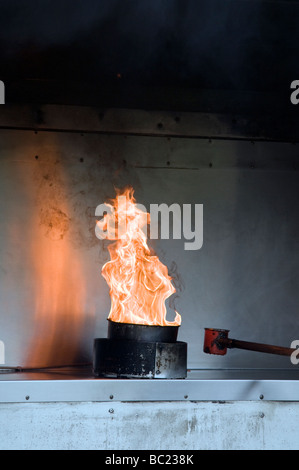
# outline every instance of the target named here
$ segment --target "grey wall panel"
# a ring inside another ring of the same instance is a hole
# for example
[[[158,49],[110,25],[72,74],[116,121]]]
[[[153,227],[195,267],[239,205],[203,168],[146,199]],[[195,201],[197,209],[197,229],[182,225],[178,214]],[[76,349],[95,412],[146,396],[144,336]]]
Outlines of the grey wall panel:
[[[192,450],[298,450],[297,428],[298,424],[298,403],[242,402],[224,403],[214,402],[179,402],[174,405],[172,402],[140,403],[121,402],[107,403],[96,402],[92,403],[18,403],[0,404],[0,450],[126,450],[131,450],[133,455],[139,458],[137,465],[143,460],[151,461],[149,456],[136,454],[136,450],[160,451],[160,464],[168,461],[166,452],[173,451],[180,455],[180,451],[185,451],[180,462],[184,463],[184,455],[189,455],[189,467],[196,463],[197,455],[192,457]],[[110,452],[116,459],[120,455]],[[153,452],[152,464],[157,453]]]
[[[188,342],[188,366],[192,368],[253,367],[294,367],[287,358],[237,350],[229,351],[225,357],[211,357],[202,353],[203,327],[229,328],[231,337],[288,346],[292,340],[299,339],[298,284],[299,265],[298,234],[299,183],[296,146],[292,144],[185,138],[91,134],[64,132],[1,130],[0,147],[0,191],[1,221],[0,244],[0,338],[5,344],[5,364],[10,365],[52,365],[91,359],[93,337],[106,336],[106,320],[110,305],[108,287],[101,275],[101,267],[108,259],[107,242],[98,240],[94,233],[94,210],[97,205],[114,196],[114,186],[134,185],[137,201],[149,208],[152,203],[204,204],[203,247],[197,251],[184,251],[184,240],[161,240],[149,241],[174,277],[177,293],[173,303],[182,316],[179,338]]]

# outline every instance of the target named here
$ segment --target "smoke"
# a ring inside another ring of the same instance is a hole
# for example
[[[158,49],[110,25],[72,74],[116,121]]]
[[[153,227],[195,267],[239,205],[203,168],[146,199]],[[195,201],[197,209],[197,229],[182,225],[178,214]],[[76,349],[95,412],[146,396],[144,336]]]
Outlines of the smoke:
[[[0,39],[2,47],[1,55],[7,59],[1,64],[14,72],[36,78],[58,78],[62,76],[73,80],[85,78],[97,80],[104,77],[120,77],[125,80],[163,84],[187,84],[199,87],[222,88],[236,87],[245,88],[276,85],[298,69],[296,46],[299,40],[298,18],[299,10],[297,2],[280,2],[237,0],[153,0],[149,1],[127,0],[87,0],[83,1],[61,0],[1,0],[0,5]]]
[[[55,45],[63,45],[73,40],[76,36],[93,27],[94,23],[100,18],[106,17],[115,2],[111,1],[98,1],[92,0],[80,1],[64,0],[60,1],[52,0],[10,0],[0,2],[0,22],[1,26],[0,35],[2,42],[8,47],[8,51],[13,52],[27,43],[35,44],[42,48]]]

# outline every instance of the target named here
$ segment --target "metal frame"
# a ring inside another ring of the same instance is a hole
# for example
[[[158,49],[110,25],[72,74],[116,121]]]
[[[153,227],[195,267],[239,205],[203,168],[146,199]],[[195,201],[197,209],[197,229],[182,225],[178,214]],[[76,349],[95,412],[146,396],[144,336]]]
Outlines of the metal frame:
[[[219,111],[183,111],[147,110],[136,108],[132,109],[126,108],[102,108],[98,106],[78,106],[46,104],[37,105],[7,104],[1,109],[0,120],[0,129],[54,132],[91,133],[99,134],[126,135],[212,139],[226,139],[258,141],[289,142],[293,143],[298,141],[297,132],[297,119],[292,119],[278,125],[273,117],[259,113],[253,115],[246,110],[236,110],[231,114]],[[224,101],[232,102],[233,96],[230,100],[226,97]]]
[[[240,370],[194,370],[189,372],[186,379],[175,379],[171,380],[163,379],[98,379],[91,376],[87,378],[73,375],[53,379],[52,374],[35,374],[32,381],[32,375],[20,373],[16,375],[2,374],[0,382],[0,403],[88,402],[145,402],[152,401],[156,402],[169,401],[274,401],[299,401],[299,375],[297,370],[291,371],[275,370],[254,370],[250,371]]]

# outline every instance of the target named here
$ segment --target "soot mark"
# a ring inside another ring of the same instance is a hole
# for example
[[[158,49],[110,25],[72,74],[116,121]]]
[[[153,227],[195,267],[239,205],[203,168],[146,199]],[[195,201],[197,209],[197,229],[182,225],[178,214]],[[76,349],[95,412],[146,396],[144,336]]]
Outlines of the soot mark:
[[[46,226],[46,231],[45,235],[49,238],[53,240],[61,240],[69,229],[70,223],[70,218],[60,209],[56,207],[50,207],[42,208],[40,212],[40,224]]]

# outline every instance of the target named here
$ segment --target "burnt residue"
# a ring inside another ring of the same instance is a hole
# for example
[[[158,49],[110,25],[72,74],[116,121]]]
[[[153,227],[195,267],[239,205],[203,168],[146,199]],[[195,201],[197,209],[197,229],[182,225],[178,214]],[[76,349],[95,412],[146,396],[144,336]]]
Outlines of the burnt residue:
[[[47,138],[45,142],[46,146],[35,150],[36,155],[33,175],[37,213],[39,218],[39,225],[43,227],[45,236],[56,241],[62,240],[67,236],[73,248],[80,250],[98,248],[99,252],[96,262],[100,264],[104,256],[106,260],[107,249],[106,242],[97,238],[95,232],[96,221],[95,210],[98,205],[107,202],[115,193],[115,188],[121,188],[131,183],[137,191],[140,187],[139,179],[134,169],[130,169],[124,156],[124,145],[122,137],[115,140],[112,150],[104,138],[103,150],[96,155],[94,151],[95,144],[94,139],[76,136],[71,137],[72,142],[68,141],[68,136],[60,135],[55,137],[55,150],[49,154]],[[54,148],[52,139],[50,148]]]
[[[187,343],[180,342],[166,343],[162,343],[150,341],[137,341],[129,339],[109,338],[95,338],[94,343],[93,370],[95,375],[107,377],[150,378],[185,378],[187,374],[186,362],[187,360]]]
[[[68,232],[70,224],[70,219],[67,214],[58,207],[52,206],[48,206],[50,207],[45,207],[41,208],[40,213],[40,224],[45,227],[45,236],[53,240],[59,240],[63,239],[65,234]]]
[[[168,272],[172,280],[172,283],[176,290],[176,291],[169,299],[169,307],[173,310],[177,311],[176,305],[176,301],[180,298],[180,294],[185,290],[185,286],[181,273],[179,272],[177,264],[173,261],[172,262],[169,268],[168,267]]]
[[[124,339],[137,341],[164,342],[170,343],[177,341],[178,330],[179,326],[170,325],[164,326],[157,325],[137,324],[132,324],[116,322],[108,320],[108,338],[119,339]]]
[[[81,164],[78,172],[78,166],[74,165],[68,169],[68,175],[70,183],[71,191],[69,198],[69,207],[70,215],[72,220],[70,229],[72,242],[73,246],[78,249],[88,249],[96,247],[100,250],[97,262],[101,263],[108,261],[107,240],[99,240],[95,234],[95,229],[97,218],[95,214],[96,207],[100,204],[109,202],[115,193],[115,188],[121,188],[125,186],[129,183],[133,184],[134,188],[138,188],[139,184],[134,170],[129,169],[123,157],[123,149],[118,152],[114,151],[99,154],[97,158],[84,157],[84,165]]]
[[[69,231],[71,224],[71,218],[68,210],[67,195],[67,189],[64,182],[60,164],[58,160],[50,161],[45,155],[42,163],[40,162],[35,169],[34,177],[36,190],[36,203],[39,220],[39,225],[43,227],[45,237],[55,241],[62,240]],[[36,154],[35,159],[39,161],[39,157]]]
[[[227,345],[227,334],[220,331],[216,338],[212,341],[211,345],[213,346],[214,344],[217,348],[217,349],[221,351],[226,349]]]
[[[39,224],[43,229],[44,236],[54,241],[61,241],[68,234],[70,234],[70,238],[74,239],[73,233],[76,232],[76,222],[73,218],[74,213],[79,201],[85,198],[85,191],[80,187],[78,191],[78,184],[70,185],[61,158],[57,158],[57,155],[54,156],[44,155],[42,161],[38,158],[39,163],[35,169],[34,176],[36,191],[36,204],[39,220]]]
[[[209,328],[205,328],[205,333],[204,340],[203,351],[208,354],[214,354],[225,355],[228,345],[228,338],[227,338],[229,330],[218,329]]]

